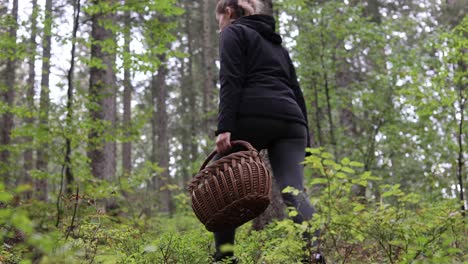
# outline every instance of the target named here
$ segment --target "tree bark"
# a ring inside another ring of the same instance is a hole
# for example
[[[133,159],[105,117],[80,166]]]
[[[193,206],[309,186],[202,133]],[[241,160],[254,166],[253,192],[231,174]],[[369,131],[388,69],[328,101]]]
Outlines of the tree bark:
[[[34,107],[35,83],[35,68],[36,52],[37,44],[36,40],[37,32],[37,21],[38,13],[37,0],[32,0],[31,28],[31,32],[29,44],[28,72],[27,88],[26,97],[26,103],[27,107],[31,112],[25,119],[25,123],[27,126],[32,128],[34,125],[34,119],[33,115]],[[23,163],[24,175],[24,179],[27,184],[33,186],[33,182],[30,173],[34,166],[33,148],[30,145],[23,154],[24,164]],[[33,139],[30,135],[24,138],[25,142],[32,143]],[[26,198],[31,198],[33,192],[29,191],[25,193]]]
[[[4,182],[8,182],[12,180],[10,171],[13,171],[9,168],[11,152],[7,149],[11,146],[11,133],[14,127],[14,121],[13,110],[15,98],[16,64],[17,64],[16,53],[16,46],[18,22],[18,0],[13,0],[13,6],[11,12],[11,24],[8,31],[8,36],[14,45],[7,50],[10,55],[7,59],[5,73],[5,88],[0,87],[1,89],[2,101],[7,104],[7,111],[3,115],[2,120],[0,150],[0,163],[1,161],[0,174]]]
[[[448,24],[452,27],[454,27],[460,23],[466,15],[468,12],[468,0],[446,0],[447,8],[447,10],[445,10],[444,19],[444,23]]]
[[[203,71],[202,69],[203,77],[203,105],[204,125],[205,131],[211,131],[214,126],[213,104],[214,100],[214,93],[217,81],[217,80],[214,74],[214,69],[213,67],[215,64],[213,40],[213,24],[211,20],[213,16],[212,13],[213,5],[211,4],[212,0],[203,0],[202,3],[203,29],[202,33],[203,39],[203,47],[202,51],[203,63]]]
[[[315,118],[315,122],[317,133],[317,142],[319,147],[322,147],[323,145],[322,135],[321,120],[321,107],[320,109],[318,94],[319,96],[317,84],[314,79],[313,81],[314,98]]]
[[[70,67],[67,76],[68,84],[66,112],[67,110],[66,121],[66,125],[68,129],[72,128],[73,126],[72,122],[73,118],[73,109],[74,81],[75,54],[77,33],[79,25],[79,21],[81,5],[80,0],[75,0],[74,9],[74,18],[72,36],[71,61]],[[73,183],[74,179],[72,168],[71,159],[72,150],[71,147],[72,142],[70,137],[67,132],[65,136],[66,150],[64,162],[65,170],[66,186],[66,191],[67,195],[72,195],[73,192],[71,184]]]
[[[466,206],[465,208],[466,203],[464,195],[464,181],[463,183],[464,175],[463,176],[464,168],[464,144],[463,139],[466,134],[463,130],[464,125],[465,111],[465,106],[467,99],[465,96],[466,88],[463,84],[462,77],[457,85],[458,89],[458,102],[460,109],[460,115],[461,113],[458,129],[457,142],[459,150],[458,152],[457,169],[457,173],[458,183],[460,191],[459,190],[459,195],[461,203],[461,210],[464,217],[466,214]],[[461,58],[458,63],[458,70],[466,74],[467,70],[466,64]]]
[[[40,129],[46,137],[43,141],[37,152],[37,158],[36,169],[45,173],[48,171],[49,155],[48,149],[49,135],[49,107],[50,103],[49,92],[49,84],[50,68],[52,24],[53,17],[52,10],[52,0],[46,0],[45,10],[44,33],[43,41],[42,70],[39,117]],[[38,179],[35,183],[35,191],[38,200],[47,201],[47,191],[48,185],[46,179]]]
[[[329,123],[330,135],[330,141],[333,147],[334,152],[336,153],[336,145],[335,132],[332,114],[331,103],[330,87],[329,86],[327,70],[325,64],[324,54],[325,46],[325,42],[323,32],[324,27],[323,22],[323,17],[321,17],[321,22],[320,41],[321,43],[320,60],[322,72],[323,70],[322,75],[324,83],[326,101],[327,105],[327,114]]]
[[[193,56],[191,47],[192,43],[191,24],[191,12],[185,12],[184,32],[187,37],[188,60],[186,63],[184,59],[181,60],[181,66],[180,70],[182,79],[181,86],[181,108],[179,112],[182,116],[183,123],[182,127],[181,144],[182,149],[181,154],[181,181],[180,186],[184,189],[191,176],[191,172],[190,165],[192,164],[191,153],[191,140],[192,142],[191,131],[192,126],[191,121],[192,114],[190,107],[190,99],[193,87],[192,70],[192,56]],[[186,1],[184,6],[186,10],[191,10],[191,1]]]
[[[131,135],[131,125],[132,127],[131,119],[132,111],[131,106],[132,94],[132,90],[130,66],[131,61],[124,59],[124,77],[123,84],[124,88],[123,97],[123,126],[124,134],[125,138],[122,144],[122,159],[123,175],[130,175],[132,171],[132,143],[130,139]],[[125,23],[124,28],[124,58],[128,58],[130,56],[131,26],[131,19],[130,12],[126,11],[124,15],[124,19]]]
[[[193,67],[195,55],[194,48],[194,40],[191,23],[191,18],[187,13],[186,24],[187,30],[188,52],[189,56],[188,57],[187,69],[188,75],[188,79],[190,83],[190,87],[187,88],[189,92],[188,92],[189,116],[189,130],[190,144],[189,148],[191,165],[198,159],[197,128],[198,113],[197,108],[197,90],[196,81],[194,77],[194,71]],[[191,3],[191,1],[188,2]]]
[[[90,77],[89,98],[91,107],[89,109],[92,122],[92,127],[89,134],[89,144],[88,157],[91,162],[91,167],[92,175],[97,178],[110,181],[114,179],[116,166],[116,144],[112,138],[114,133],[116,117],[116,96],[115,92],[116,80],[114,69],[115,57],[114,47],[104,46],[108,44],[110,39],[113,44],[113,31],[104,25],[109,22],[114,23],[114,14],[109,11],[99,13],[93,13],[91,16],[92,26],[91,37],[92,41],[91,50],[91,61],[101,61],[101,67],[92,66],[90,69]],[[107,0],[105,1],[93,1],[94,5],[98,6],[101,3],[105,2],[111,6],[114,2],[113,0]],[[106,208],[111,207],[108,201]]]
[[[464,125],[465,114],[465,109],[467,101],[466,93],[467,89],[463,82],[467,80],[460,76],[458,82],[455,84],[458,91],[457,97],[460,114],[460,120],[458,121],[457,142],[458,147],[457,168],[457,183],[459,187],[459,197],[461,204],[461,211],[464,217],[466,214],[465,188],[464,185],[464,163],[465,165],[464,156],[464,135],[467,134],[463,131]],[[466,14],[467,7],[466,6],[466,0],[447,0],[448,9],[446,12],[448,14],[446,23],[453,27],[457,26],[463,18],[462,14]],[[467,50],[460,47],[460,57],[457,62],[456,72],[458,71],[462,77],[465,72],[465,77],[468,68],[465,61],[462,59],[466,56]],[[465,39],[467,37],[466,30],[464,34]],[[453,120],[457,120],[456,115]]]
[[[40,141],[43,142],[37,151],[37,156],[36,169],[46,174],[48,169],[49,161],[49,107],[50,103],[49,94],[50,58],[51,51],[52,31],[52,0],[46,0],[44,19],[44,35],[42,41],[42,65],[41,88],[39,107],[39,129],[44,133],[40,133],[46,136]],[[47,179],[38,179],[35,183],[35,190],[37,199],[43,201],[47,200]]]
[[[155,85],[156,85],[156,102],[155,106],[156,110],[156,121],[158,125],[156,126],[157,148],[157,162],[160,167],[164,169],[158,176],[158,183],[156,186],[159,193],[160,208],[160,212],[172,214],[171,198],[170,191],[168,187],[170,183],[169,166],[169,150],[168,127],[168,117],[166,101],[168,94],[166,80],[167,71],[165,63],[165,58],[161,58],[161,66],[159,67]]]

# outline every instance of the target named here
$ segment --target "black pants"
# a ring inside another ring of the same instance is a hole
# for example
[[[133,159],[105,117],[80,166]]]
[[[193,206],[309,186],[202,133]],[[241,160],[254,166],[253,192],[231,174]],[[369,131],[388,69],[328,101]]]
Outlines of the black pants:
[[[249,117],[247,118],[242,118],[238,121],[236,129],[231,136],[231,140],[245,140],[252,144],[257,150],[268,149],[269,157],[273,172],[274,177],[281,191],[288,186],[290,186],[301,191],[299,195],[286,194],[282,194],[285,204],[296,208],[298,215],[293,218],[293,222],[300,223],[306,220],[311,220],[314,210],[303,190],[303,170],[304,166],[300,163],[305,159],[305,150],[307,142],[307,131],[305,126],[299,123],[265,118]],[[220,252],[221,245],[228,244],[234,244],[235,233],[235,229],[228,229],[221,232],[215,232],[216,255],[221,258],[225,256],[231,256],[233,252]],[[227,154],[215,156],[215,160],[220,158]],[[230,153],[236,151],[232,150]]]

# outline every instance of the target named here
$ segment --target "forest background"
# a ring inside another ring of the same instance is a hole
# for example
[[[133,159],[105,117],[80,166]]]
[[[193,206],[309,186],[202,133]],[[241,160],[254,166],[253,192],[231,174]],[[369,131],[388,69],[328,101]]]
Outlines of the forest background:
[[[1,244],[0,263],[208,263],[213,249],[212,234],[204,229],[192,212],[186,186],[214,145],[217,110],[218,35],[214,12],[216,0],[20,0],[0,0],[0,224]],[[353,0],[333,1],[311,0],[266,0],[263,12],[277,17],[277,28],[293,58],[308,108],[312,148],[305,162],[307,191],[318,211],[312,222],[298,225],[287,219],[297,212],[282,205],[279,190],[274,191],[272,205],[264,215],[240,229],[235,247],[241,263],[298,263],[303,253],[300,233],[309,225],[323,230],[319,246],[332,263],[468,263],[465,186],[467,175],[467,77],[468,25],[466,0]]]

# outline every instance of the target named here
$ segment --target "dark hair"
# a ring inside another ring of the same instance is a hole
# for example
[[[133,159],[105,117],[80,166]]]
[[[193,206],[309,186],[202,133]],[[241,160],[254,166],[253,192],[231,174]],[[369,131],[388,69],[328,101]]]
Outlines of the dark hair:
[[[223,14],[226,12],[226,8],[232,8],[235,18],[239,18],[243,16],[249,15],[253,15],[255,12],[255,7],[252,0],[220,0],[217,5],[216,8],[216,13],[219,14]]]

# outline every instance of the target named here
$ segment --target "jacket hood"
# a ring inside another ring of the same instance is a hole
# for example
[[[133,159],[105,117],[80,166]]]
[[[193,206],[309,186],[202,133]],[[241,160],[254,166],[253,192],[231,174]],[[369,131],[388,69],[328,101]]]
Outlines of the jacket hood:
[[[255,30],[264,38],[273,43],[278,44],[282,44],[282,39],[280,35],[275,32],[275,20],[272,16],[264,15],[253,15],[249,16],[245,16],[238,19],[233,24],[239,24],[244,25]]]

